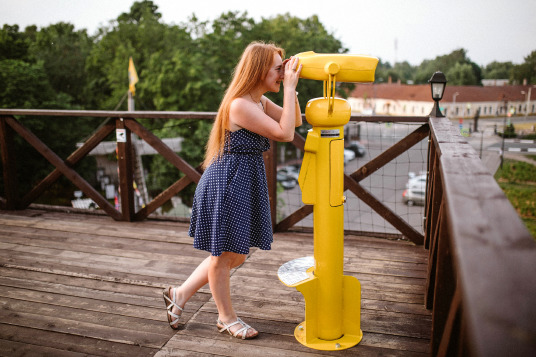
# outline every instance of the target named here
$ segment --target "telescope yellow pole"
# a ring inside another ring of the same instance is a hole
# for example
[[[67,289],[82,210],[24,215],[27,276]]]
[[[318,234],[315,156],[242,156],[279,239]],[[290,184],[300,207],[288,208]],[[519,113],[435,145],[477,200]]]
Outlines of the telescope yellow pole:
[[[325,340],[334,340],[339,338],[343,335],[342,324],[342,295],[344,222],[343,199],[344,148],[343,125],[349,121],[351,111],[340,111],[340,106],[344,109],[350,109],[345,101],[337,101],[332,115],[328,118],[326,108],[328,99],[318,99],[306,108],[306,117],[308,122],[313,125],[313,129],[320,137],[319,145],[316,157],[316,197],[313,216],[314,226],[314,253],[315,263],[314,274],[318,279],[317,295],[322,307],[318,309],[318,325],[317,330],[318,338]]]
[[[284,264],[278,271],[279,278],[285,285],[294,287],[303,294],[305,301],[305,320],[295,330],[295,338],[305,346],[320,350],[336,350],[349,348],[359,343],[363,336],[360,326],[361,285],[355,277],[343,275],[344,243],[344,127],[351,117],[351,108],[347,101],[335,97],[335,78],[345,81],[365,82],[374,80],[374,72],[378,59],[370,57],[346,55],[317,55],[313,51],[297,55],[302,65],[301,77],[324,81],[324,97],[310,100],[307,104],[305,112],[307,122],[314,126],[308,133],[304,148],[305,152],[299,176],[299,182],[302,193],[302,199],[305,204],[314,205],[313,213],[314,225],[314,258],[310,257],[299,258]]]

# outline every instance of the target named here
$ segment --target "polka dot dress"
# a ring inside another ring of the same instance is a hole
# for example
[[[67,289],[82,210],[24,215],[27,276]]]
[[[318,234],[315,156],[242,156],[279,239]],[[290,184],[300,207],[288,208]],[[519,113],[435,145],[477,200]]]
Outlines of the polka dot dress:
[[[225,147],[225,151],[220,160],[212,163],[203,174],[198,184],[195,192],[189,231],[189,235],[194,238],[194,248],[209,251],[214,256],[219,256],[226,251],[242,254],[249,254],[249,247],[258,247],[264,250],[270,250],[273,239],[268,191],[267,187],[266,176],[262,152],[269,149],[269,140],[244,128],[234,132],[229,132],[230,137]]]

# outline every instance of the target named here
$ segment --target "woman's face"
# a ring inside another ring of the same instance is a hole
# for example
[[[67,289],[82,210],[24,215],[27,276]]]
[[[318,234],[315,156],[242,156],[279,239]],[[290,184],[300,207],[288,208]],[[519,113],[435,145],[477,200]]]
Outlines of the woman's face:
[[[264,84],[267,88],[268,91],[275,92],[279,92],[280,88],[280,85],[283,80],[284,76],[282,60],[279,54],[275,53],[272,65],[269,70],[264,80]]]

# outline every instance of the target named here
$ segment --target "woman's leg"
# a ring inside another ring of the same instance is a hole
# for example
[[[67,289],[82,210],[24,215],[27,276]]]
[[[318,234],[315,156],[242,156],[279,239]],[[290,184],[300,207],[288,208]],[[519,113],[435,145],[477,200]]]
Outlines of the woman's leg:
[[[237,316],[232,305],[230,293],[230,270],[235,267],[243,263],[246,259],[246,255],[229,252],[224,252],[221,256],[217,257],[212,256],[208,271],[208,277],[210,288],[218,310],[220,321],[226,324],[231,324],[237,320]],[[259,333],[251,327],[246,333],[246,337],[251,337],[256,335]],[[234,333],[242,328],[241,324],[236,324],[230,328],[231,332]]]
[[[210,263],[210,257],[206,257],[208,258],[204,259],[181,286],[176,288],[172,288],[169,294],[170,299],[174,299],[175,303],[183,309],[189,299],[201,288],[208,283],[208,267]],[[171,311],[172,313],[180,316],[182,312],[178,308],[174,306]],[[178,323],[172,327],[177,329]]]
[[[201,262],[198,266],[181,286],[175,289],[176,297],[176,302],[180,307],[184,308],[184,306],[197,291],[209,282],[209,270],[214,258],[219,258],[217,257],[209,256]],[[227,257],[227,251],[222,254],[224,256],[224,260],[231,263],[230,268],[227,274],[229,276],[230,269],[237,267],[244,262],[246,256],[241,254],[231,253],[229,254],[236,254],[236,257]],[[177,314],[181,311],[174,307],[172,311],[173,313]]]
[[[179,288],[176,288],[177,299],[176,303],[180,306],[183,307],[190,298],[201,288],[208,283],[208,269],[210,262],[210,256],[201,262],[198,266],[187,279]]]

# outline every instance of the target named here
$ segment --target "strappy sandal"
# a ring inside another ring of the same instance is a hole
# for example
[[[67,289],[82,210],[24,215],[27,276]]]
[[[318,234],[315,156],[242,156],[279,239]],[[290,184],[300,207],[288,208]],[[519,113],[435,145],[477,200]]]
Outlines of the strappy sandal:
[[[247,331],[252,328],[252,327],[245,323],[239,318],[237,318],[237,320],[231,324],[227,324],[218,319],[217,322],[217,326],[220,333],[227,331],[228,333],[236,338],[240,338],[244,340],[247,339],[252,339],[257,337],[258,333],[252,336],[247,337]],[[239,324],[243,327],[234,333],[231,332],[230,328],[237,324]],[[237,335],[242,334],[241,338]]]
[[[176,290],[170,286],[164,290],[163,295],[166,307],[167,313],[167,318],[171,328],[174,329],[179,329],[179,325],[175,326],[179,321],[180,317],[182,314],[183,310],[176,302]],[[181,311],[179,315],[173,313],[173,307],[177,308]],[[173,289],[173,298],[170,296]]]

